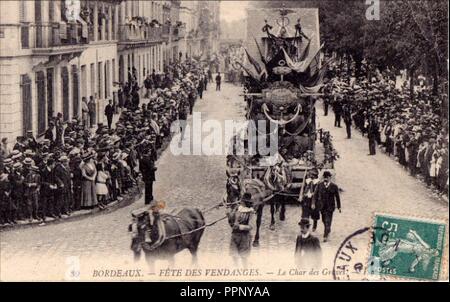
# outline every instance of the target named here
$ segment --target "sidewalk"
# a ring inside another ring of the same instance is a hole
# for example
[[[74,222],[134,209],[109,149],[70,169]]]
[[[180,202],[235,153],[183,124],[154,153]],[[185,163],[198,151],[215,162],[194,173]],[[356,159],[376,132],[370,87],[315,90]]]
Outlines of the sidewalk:
[[[144,185],[143,183],[139,183],[140,190],[136,187],[132,189],[133,191],[127,195],[123,196],[121,200],[116,200],[111,202],[102,210],[98,208],[80,210],[72,212],[70,216],[62,215],[62,218],[55,218],[47,217],[45,224],[42,224],[42,221],[38,220],[32,220],[31,222],[28,220],[21,220],[17,221],[17,224],[4,224],[0,225],[0,232],[6,230],[23,228],[28,227],[44,226],[44,225],[53,224],[71,221],[85,217],[89,215],[106,214],[116,210],[123,207],[127,206],[136,201],[140,199],[143,195]]]

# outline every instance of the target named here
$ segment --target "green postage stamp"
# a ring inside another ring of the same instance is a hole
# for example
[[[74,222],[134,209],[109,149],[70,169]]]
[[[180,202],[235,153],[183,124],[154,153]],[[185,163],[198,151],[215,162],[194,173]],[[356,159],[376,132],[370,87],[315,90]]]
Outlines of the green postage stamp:
[[[382,214],[376,214],[374,223],[372,243],[370,249],[370,260],[372,269],[371,274],[377,274],[381,276],[391,276],[402,278],[424,280],[439,280],[442,272],[442,264],[445,252],[446,230],[446,223],[433,220],[427,220],[416,218],[412,218]]]

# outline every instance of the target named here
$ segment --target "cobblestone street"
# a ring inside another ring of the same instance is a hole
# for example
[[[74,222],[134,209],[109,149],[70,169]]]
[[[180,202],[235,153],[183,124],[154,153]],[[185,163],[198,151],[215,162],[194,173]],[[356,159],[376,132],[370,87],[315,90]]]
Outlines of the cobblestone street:
[[[83,280],[104,280],[95,276],[95,270],[105,269],[142,269],[142,275],[137,279],[160,280],[159,269],[167,268],[168,262],[157,261],[155,274],[149,274],[144,259],[135,264],[130,247],[130,236],[127,229],[131,219],[130,212],[143,206],[142,199],[130,205],[112,212],[58,224],[0,232],[0,268],[2,280],[65,280],[79,277]],[[321,104],[317,104],[318,126],[331,131],[340,159],[336,162],[337,184],[344,190],[341,194],[342,213],[334,213],[331,240],[322,244],[324,267],[331,268],[334,255],[344,238],[358,229],[370,226],[374,212],[398,213],[405,215],[431,217],[448,220],[448,204],[432,195],[419,181],[409,175],[396,162],[380,152],[375,156],[368,156],[368,141],[353,129],[353,139],[346,139],[345,128],[333,128],[334,117],[332,113],[324,118]],[[156,199],[166,201],[168,212],[188,206],[206,209],[220,202],[225,190],[225,156],[174,156],[168,147],[159,159],[154,192]],[[288,206],[286,220],[281,223],[277,216],[276,231],[269,230],[270,211],[268,206],[264,209],[263,224],[261,228],[260,246],[252,250],[249,267],[259,269],[259,273],[252,277],[232,277],[236,279],[256,280],[265,279],[284,280],[287,276],[276,276],[280,267],[293,267],[293,257],[300,213],[300,207]],[[245,110],[241,95],[242,88],[224,83],[220,93],[210,84],[201,101],[197,101],[194,111],[202,113],[202,120],[213,119],[223,121],[229,119],[243,119]],[[200,243],[198,264],[200,268],[228,268],[234,263],[229,254],[230,228],[226,220],[207,228]],[[175,257],[174,268],[190,267],[191,263],[189,251],[183,251]],[[225,210],[220,208],[205,213],[206,223],[211,222],[224,216]],[[317,234],[322,240],[323,226],[320,221]],[[185,276],[175,276],[169,280],[184,280]],[[196,280],[212,279],[204,275]],[[73,275],[72,271],[79,271],[81,276]],[[173,139],[180,140],[177,134]],[[297,276],[288,276],[295,280]]]

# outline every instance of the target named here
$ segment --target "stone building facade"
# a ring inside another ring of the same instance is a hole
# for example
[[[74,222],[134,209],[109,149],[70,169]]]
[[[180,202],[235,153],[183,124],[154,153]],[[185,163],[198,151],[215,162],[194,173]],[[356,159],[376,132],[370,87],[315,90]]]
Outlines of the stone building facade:
[[[140,83],[154,68],[156,72],[163,72],[164,67],[180,57],[180,42],[185,32],[184,25],[179,19],[180,1],[84,0],[33,0],[25,1],[0,1],[0,137],[7,137],[11,145],[15,139],[31,129],[37,138],[44,133],[48,126],[49,121],[59,113],[63,114],[64,121],[81,117],[81,98],[93,96],[97,99],[97,122],[104,122],[103,109],[108,100],[116,97],[117,83],[127,81],[129,67],[136,66]]]
[[[35,136],[43,134],[47,128],[49,120],[61,112],[65,121],[81,115],[81,97],[95,96],[99,101],[97,116],[101,122],[104,115],[100,111],[103,101],[113,97],[113,82],[117,80],[117,41],[119,37],[119,0],[92,1],[37,1],[0,1],[1,18],[0,25],[0,137],[7,137],[12,144],[16,137],[22,135],[28,130],[32,130]],[[74,11],[79,18],[71,19],[67,12]],[[78,3],[78,8],[72,9],[73,2]]]

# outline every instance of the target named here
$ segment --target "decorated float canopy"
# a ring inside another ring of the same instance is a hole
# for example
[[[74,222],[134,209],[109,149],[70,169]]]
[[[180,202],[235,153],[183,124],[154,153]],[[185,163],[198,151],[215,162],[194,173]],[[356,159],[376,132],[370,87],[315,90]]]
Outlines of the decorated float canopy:
[[[318,9],[314,8],[282,9],[248,9],[247,36],[243,46],[246,54],[241,66],[247,76],[253,79],[256,84],[252,86],[267,87],[269,83],[280,81],[290,82],[304,94],[315,93],[320,90],[327,62],[322,63],[322,57],[320,39]]]

